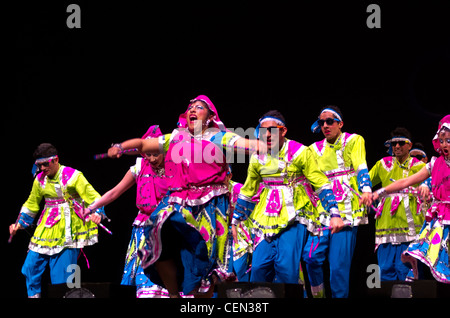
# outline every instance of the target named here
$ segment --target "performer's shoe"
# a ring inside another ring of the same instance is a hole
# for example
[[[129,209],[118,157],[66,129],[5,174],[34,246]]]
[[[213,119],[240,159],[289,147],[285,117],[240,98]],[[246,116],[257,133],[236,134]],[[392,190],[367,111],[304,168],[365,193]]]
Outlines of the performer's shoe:
[[[214,272],[211,276],[211,282],[209,287],[205,292],[201,292],[199,287],[191,291],[189,294],[194,296],[194,298],[211,298],[213,297],[215,284],[220,280]]]

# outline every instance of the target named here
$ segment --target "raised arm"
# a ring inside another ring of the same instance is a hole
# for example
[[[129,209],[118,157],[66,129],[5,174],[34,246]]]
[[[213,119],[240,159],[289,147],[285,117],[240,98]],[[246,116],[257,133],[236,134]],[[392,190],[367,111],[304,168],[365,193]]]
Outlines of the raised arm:
[[[420,183],[424,181],[430,176],[426,166],[425,165],[420,171],[415,174],[403,179],[400,179],[392,183],[384,188],[382,188],[373,193],[372,199],[373,201],[377,199],[384,192],[388,194],[394,192],[398,191],[413,185],[416,184]]]
[[[120,158],[122,154],[121,152],[128,149],[132,149],[136,148],[141,153],[148,152],[159,153],[160,151],[158,138],[143,139],[139,138],[136,138],[125,141],[120,144],[116,144],[112,146],[112,147],[108,149],[108,156],[111,158]]]
[[[130,169],[128,171],[120,182],[113,188],[104,194],[100,199],[96,201],[88,207],[92,211],[107,205],[114,201],[118,198],[126,191],[135,184],[135,180]]]
[[[240,138],[236,141],[235,146],[237,147],[235,148],[237,152],[241,149],[245,149],[246,154],[250,154],[256,151],[261,154],[267,152],[267,147],[266,143],[256,139],[252,139]]]

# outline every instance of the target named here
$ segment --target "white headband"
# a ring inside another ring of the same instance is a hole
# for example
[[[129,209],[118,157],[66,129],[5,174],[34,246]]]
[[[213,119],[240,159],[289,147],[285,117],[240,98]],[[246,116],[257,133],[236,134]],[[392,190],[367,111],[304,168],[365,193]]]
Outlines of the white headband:
[[[426,153],[422,150],[417,148],[415,148],[411,150],[410,153],[411,154],[412,152],[416,152],[420,153],[423,157],[427,157]]]
[[[55,155],[53,156],[41,158],[36,159],[35,164],[43,163],[48,162],[53,159],[57,158],[58,156],[59,155]]]
[[[328,108],[326,108],[320,113],[319,118],[321,114],[325,112],[330,112],[334,115],[335,115],[337,119],[342,122],[342,119],[338,113],[332,109]]]
[[[259,120],[259,124],[261,124],[268,121],[275,121],[278,125],[282,126],[286,126],[284,125],[286,124],[279,119],[274,117],[264,117],[260,122]]]

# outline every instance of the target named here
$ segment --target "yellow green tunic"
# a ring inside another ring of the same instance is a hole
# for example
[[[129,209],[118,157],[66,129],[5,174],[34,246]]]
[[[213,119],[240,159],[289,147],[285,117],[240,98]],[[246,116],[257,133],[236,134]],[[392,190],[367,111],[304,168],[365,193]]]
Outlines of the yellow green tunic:
[[[417,238],[424,221],[424,216],[417,206],[417,198],[411,194],[393,193],[383,198],[380,203],[378,208],[382,210],[382,214],[376,221],[375,225],[376,229],[375,236],[375,240],[376,244],[410,242]],[[374,186],[380,183],[384,188],[395,180],[403,179],[416,173],[422,169],[425,165],[423,162],[409,156],[402,164],[394,157],[385,157],[377,162],[369,173]]]
[[[29,249],[38,253],[49,255],[53,255],[60,252],[65,248],[82,248],[86,246],[92,245],[98,242],[98,227],[94,222],[88,221],[83,224],[83,220],[76,214],[81,210],[82,199],[88,206],[101,197],[99,193],[94,189],[81,172],[72,168],[60,165],[59,170],[53,178],[50,178],[41,173],[34,180],[31,192],[27,200],[22,207],[21,211],[21,215],[19,223],[26,228],[31,224],[39,211],[42,198],[45,198],[45,206],[42,212],[35,231],[32,237],[29,245]]]
[[[310,147],[320,169],[327,176],[333,187],[333,192],[338,203],[338,208],[341,213],[341,217],[346,225],[355,226],[368,223],[367,213],[364,206],[360,206],[358,197],[349,187],[358,193],[365,192],[371,192],[371,187],[366,160],[365,143],[363,137],[359,135],[342,132],[334,144],[328,143],[326,139],[313,143]],[[328,226],[330,222],[330,215],[323,208],[319,201],[319,207],[320,223]]]
[[[258,238],[262,238],[276,235],[295,221],[302,223],[312,232],[316,231],[318,217],[316,207],[319,193],[326,189],[331,190],[330,184],[327,178],[319,169],[310,149],[300,143],[287,139],[280,150],[277,158],[267,155],[252,155],[248,169],[248,174],[244,185],[241,189],[238,199],[238,204],[251,203],[253,196],[257,193],[261,182],[265,185],[261,192],[259,202],[255,207],[249,218],[253,224],[252,230]],[[313,185],[316,191],[312,189]]]

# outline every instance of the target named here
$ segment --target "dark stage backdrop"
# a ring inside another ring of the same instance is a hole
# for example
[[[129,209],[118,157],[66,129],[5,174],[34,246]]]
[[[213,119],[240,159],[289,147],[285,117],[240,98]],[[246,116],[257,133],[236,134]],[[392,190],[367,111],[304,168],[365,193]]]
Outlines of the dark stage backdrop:
[[[107,151],[111,143],[142,136],[150,125],[158,123],[165,134],[171,132],[190,99],[200,94],[207,94],[216,106],[223,122],[230,128],[256,127],[259,116],[270,109],[279,109],[288,120],[288,137],[308,145],[324,136],[311,134],[310,127],[324,105],[335,104],[342,108],[346,131],[365,137],[369,168],[387,152],[383,144],[395,126],[404,126],[412,132],[414,141],[423,142],[430,157],[435,154],[431,144],[439,119],[449,112],[448,94],[450,85],[449,1],[371,1],[303,1],[299,3],[224,1],[139,2],[79,1],[25,1],[5,13],[8,19],[5,50],[12,53],[5,62],[8,72],[6,91],[8,98],[2,108],[2,160],[4,191],[1,238],[5,285],[11,297],[26,297],[25,280],[20,271],[26,254],[29,235],[22,230],[8,246],[8,225],[14,222],[21,206],[31,190],[32,153],[39,143],[50,142],[59,149],[61,163],[81,170],[99,193],[104,193],[118,183],[135,160],[132,156],[117,160],[93,161],[93,154]],[[135,193],[133,189],[105,209],[112,222],[105,224],[114,232],[113,237],[100,230],[100,244],[85,249],[91,268],[87,269],[85,261],[80,259],[82,281],[119,283],[132,222],[137,211],[134,205]],[[374,262],[373,215],[369,226],[361,226],[352,271],[352,296],[358,296],[365,287],[367,265]],[[81,28],[69,29],[66,24],[67,6],[75,2],[81,9]],[[370,3],[377,3],[381,10],[381,28],[368,28],[366,21],[371,12],[366,12]],[[245,180],[247,164],[234,164],[234,180],[241,182]]]

